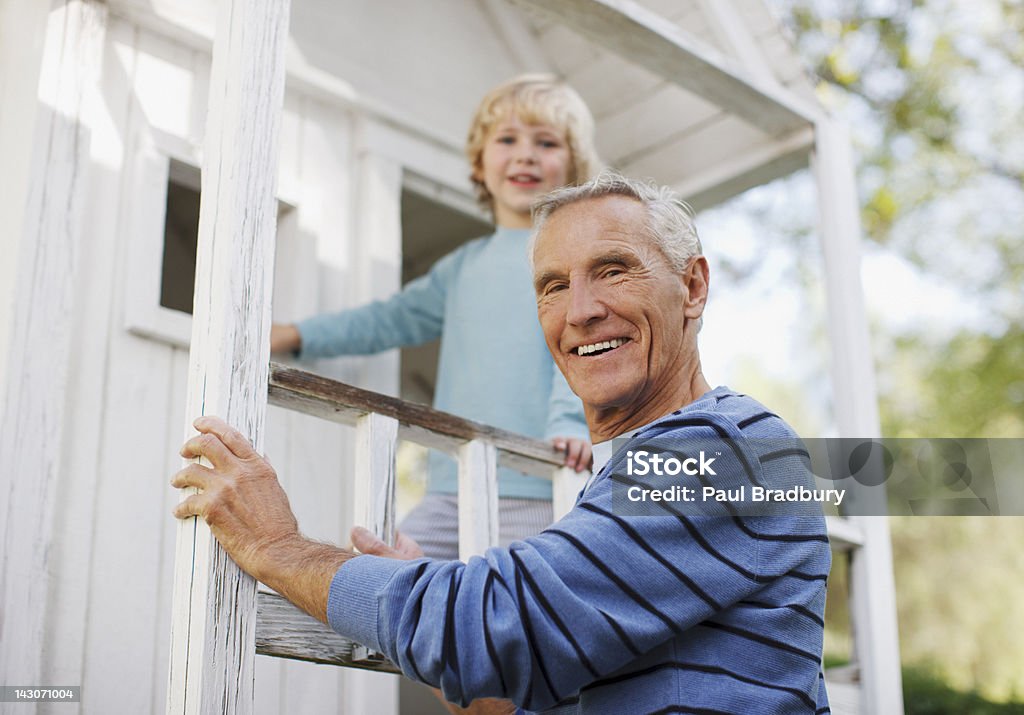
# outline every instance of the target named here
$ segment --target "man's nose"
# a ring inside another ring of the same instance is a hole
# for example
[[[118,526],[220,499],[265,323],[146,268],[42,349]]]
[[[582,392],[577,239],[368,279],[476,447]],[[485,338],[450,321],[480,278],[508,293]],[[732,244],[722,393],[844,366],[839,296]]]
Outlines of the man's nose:
[[[587,281],[578,282],[568,287],[569,295],[568,313],[566,319],[569,324],[577,326],[584,326],[607,317],[607,308],[598,294]]]

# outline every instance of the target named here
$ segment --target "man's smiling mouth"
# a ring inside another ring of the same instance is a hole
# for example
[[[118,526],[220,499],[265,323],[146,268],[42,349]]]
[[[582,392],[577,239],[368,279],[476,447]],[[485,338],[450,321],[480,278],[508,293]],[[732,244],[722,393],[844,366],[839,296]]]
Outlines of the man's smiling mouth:
[[[580,346],[572,351],[580,356],[593,356],[602,354],[618,348],[630,340],[627,338],[616,338],[611,340],[598,342]]]

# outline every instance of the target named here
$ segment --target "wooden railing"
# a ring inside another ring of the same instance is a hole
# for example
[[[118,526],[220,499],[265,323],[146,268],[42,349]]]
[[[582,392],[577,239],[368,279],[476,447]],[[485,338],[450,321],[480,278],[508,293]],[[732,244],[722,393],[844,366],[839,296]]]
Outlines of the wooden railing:
[[[586,477],[563,466],[563,455],[545,442],[472,421],[420,405],[359,388],[287,366],[271,364],[268,391],[271,404],[356,427],[354,523],[361,524],[388,541],[394,532],[395,454],[399,438],[452,454],[458,460],[459,522],[459,548],[462,561],[483,552],[498,541],[497,465],[552,479],[556,520],[570,510]],[[300,660],[398,673],[395,665],[334,633],[329,627],[299,611],[277,594],[259,593],[256,635],[256,653]],[[832,549],[849,552],[863,544],[860,529],[845,518],[827,516]]]
[[[553,481],[553,507],[556,520],[569,510],[587,477],[563,466],[564,455],[548,443],[448,414],[425,406],[362,389],[287,366],[271,364],[267,398],[271,404],[356,427],[353,523],[363,525],[387,541],[393,537],[395,522],[395,452],[400,439],[443,451],[455,457],[458,463],[459,522],[459,553],[462,560],[498,544],[498,503],[497,470],[499,464]],[[256,637],[257,653],[295,659],[397,672],[394,666],[336,634],[320,622],[298,611],[275,593],[259,593]]]

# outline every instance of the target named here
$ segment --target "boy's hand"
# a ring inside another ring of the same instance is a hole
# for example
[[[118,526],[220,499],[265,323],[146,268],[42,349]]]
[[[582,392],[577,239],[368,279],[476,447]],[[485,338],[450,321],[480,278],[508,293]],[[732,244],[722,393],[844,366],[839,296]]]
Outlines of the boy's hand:
[[[297,327],[293,324],[276,324],[272,324],[270,341],[271,349],[271,353],[296,353],[301,347],[301,335]]]
[[[592,448],[590,442],[584,439],[571,437],[556,437],[550,440],[556,449],[565,453],[565,459],[564,464],[578,472],[591,469],[592,463]]]

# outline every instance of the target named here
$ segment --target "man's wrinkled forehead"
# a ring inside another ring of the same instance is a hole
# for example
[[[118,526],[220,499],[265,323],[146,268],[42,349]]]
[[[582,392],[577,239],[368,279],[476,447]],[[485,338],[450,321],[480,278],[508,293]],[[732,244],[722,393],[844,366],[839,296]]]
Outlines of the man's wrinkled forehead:
[[[551,262],[578,264],[590,259],[591,251],[622,253],[643,252],[649,247],[650,241],[646,227],[646,211],[642,203],[630,197],[613,195],[579,200],[556,208],[547,216],[535,235],[531,248],[530,257],[535,276],[551,267],[542,265]]]

